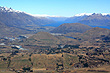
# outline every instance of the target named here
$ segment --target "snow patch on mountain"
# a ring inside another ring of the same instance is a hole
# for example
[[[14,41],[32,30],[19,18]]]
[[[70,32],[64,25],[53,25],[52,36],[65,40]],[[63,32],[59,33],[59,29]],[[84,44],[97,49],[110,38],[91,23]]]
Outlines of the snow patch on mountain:
[[[103,15],[110,15],[110,13],[100,13]]]
[[[11,8],[3,7],[0,6],[0,11],[3,12],[13,12],[22,13],[22,11],[18,11]]]
[[[99,14],[106,15],[110,15],[110,13],[79,13],[81,14],[77,14],[73,16],[89,16],[95,14]]]
[[[81,14],[77,14],[73,16],[82,16],[87,15],[88,16],[94,14],[92,13],[79,13]]]
[[[53,15],[41,14],[28,14],[33,16],[36,17],[63,17],[65,16],[61,16]]]

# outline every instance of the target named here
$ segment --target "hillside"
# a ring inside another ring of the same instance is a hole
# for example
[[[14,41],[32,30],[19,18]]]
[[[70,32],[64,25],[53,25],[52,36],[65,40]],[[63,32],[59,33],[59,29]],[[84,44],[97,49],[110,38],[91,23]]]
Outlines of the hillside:
[[[34,35],[30,37],[25,40],[22,41],[24,42],[18,42],[18,44],[20,44],[24,46],[31,46],[31,50],[32,48],[32,47],[36,45],[37,46],[42,46],[53,47],[57,47],[59,43],[60,44],[78,44],[79,42],[77,40],[69,38],[67,38],[63,36],[56,36],[46,32],[39,32]]]
[[[91,36],[93,38],[100,37],[98,36],[105,35],[105,36],[108,35],[110,32],[110,30],[108,29],[101,28],[97,27],[96,27],[92,29],[87,31],[84,33],[82,34],[84,35]]]
[[[22,29],[14,27],[10,27],[1,22],[0,23],[0,37],[7,37],[5,36],[9,37],[16,36],[23,34],[25,34],[34,33],[34,32],[27,29]]]
[[[67,36],[78,37],[88,39],[93,39],[91,40],[96,39],[102,36],[106,36],[110,34],[110,30],[108,29],[96,27],[94,28],[93,28],[89,30],[85,31],[87,32],[81,33],[71,33],[65,34],[66,36],[69,35]]]
[[[82,24],[78,23],[66,23],[64,24],[63,24],[51,31],[53,33],[64,33],[77,32],[82,33],[92,28],[92,27]]]
[[[103,41],[107,41],[108,40],[109,41],[110,30],[109,29],[105,29],[105,28],[99,28],[99,27],[95,27],[95,28],[86,31],[86,32],[83,33],[68,33],[68,34],[65,34],[65,36],[70,36],[70,37],[73,37],[76,38],[76,40],[79,40],[80,41],[80,45],[84,46],[85,44],[86,46],[94,46],[95,43],[97,43],[98,44],[99,43],[100,44],[100,43],[105,43]],[[79,39],[80,39],[80,40]],[[96,45],[95,45],[96,46]]]

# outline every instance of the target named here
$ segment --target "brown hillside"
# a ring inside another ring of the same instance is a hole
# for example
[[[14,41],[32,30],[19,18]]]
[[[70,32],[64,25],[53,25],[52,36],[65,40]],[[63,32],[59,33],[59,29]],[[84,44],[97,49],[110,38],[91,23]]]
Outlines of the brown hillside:
[[[26,34],[31,32],[31,33],[33,32],[25,29],[22,29],[14,27],[10,27],[1,22],[0,23],[0,37],[4,37],[9,36],[9,37],[13,36],[17,36],[21,34]]]
[[[51,31],[53,33],[64,33],[77,32],[82,33],[92,28],[92,27],[82,24],[78,23],[66,23],[64,24],[63,24]]]
[[[25,44],[26,46],[26,44],[30,45],[34,45],[45,46],[49,46],[54,47],[58,45],[56,44],[76,44],[79,42],[77,40],[69,38],[67,38],[63,36],[59,36],[51,35],[50,33],[44,32],[38,32],[38,33],[30,37],[26,40],[25,40],[23,44]]]
[[[110,32],[110,30],[108,29],[101,28],[97,27],[96,27],[92,29],[87,31],[84,33],[82,34],[85,35],[86,35],[92,38],[100,37],[102,35],[108,35]]]
[[[99,28],[100,27],[96,27],[94,28],[89,30],[83,33],[69,33],[64,36],[70,36],[75,38],[77,38],[75,39],[80,41],[80,43],[82,43],[84,45],[90,45],[95,43],[97,39],[98,40],[102,40],[102,36],[108,36],[110,34],[110,30],[109,29]],[[80,39],[81,40],[79,40],[79,39]]]

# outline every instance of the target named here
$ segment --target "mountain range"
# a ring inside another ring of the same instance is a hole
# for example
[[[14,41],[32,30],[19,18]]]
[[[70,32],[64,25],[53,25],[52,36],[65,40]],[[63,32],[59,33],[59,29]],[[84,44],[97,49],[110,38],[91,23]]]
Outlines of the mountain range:
[[[37,16],[36,14],[36,16],[29,14],[25,12],[15,10],[11,8],[4,7],[0,7],[0,35],[4,36],[8,35],[4,33],[7,33],[11,35],[13,34],[14,35],[18,33],[21,34],[35,33],[40,31],[55,32],[67,33],[75,31],[73,32],[82,32],[80,33],[87,31],[85,30],[89,30],[92,27],[97,27],[108,28],[109,30],[110,26],[110,14],[106,13],[83,13],[72,16],[74,17],[69,17],[53,16]],[[68,23],[78,23],[74,25]],[[69,24],[66,24],[67,23]],[[82,24],[79,24],[80,23]],[[89,26],[86,26],[87,25]],[[57,27],[59,28],[56,28]]]
[[[75,22],[80,23],[94,27],[96,27],[109,28],[110,30],[110,14],[106,13],[101,13],[103,14],[99,13],[91,13],[87,14],[78,14],[65,20],[66,23],[77,23]]]
[[[44,17],[35,17],[28,14],[24,12],[13,10],[15,9],[4,7],[0,7],[0,26],[1,28],[0,29],[3,29],[2,25],[3,26],[8,30],[5,30],[5,29],[1,31],[1,35],[4,35],[4,32],[6,32],[10,34],[14,34],[13,35],[17,33],[22,33],[23,34],[30,33],[31,30],[31,34],[32,33],[36,32],[40,30],[43,31],[43,30],[46,31],[47,30],[48,31],[50,27],[47,29],[47,27],[43,27],[43,25],[52,23],[55,21],[46,18]],[[14,30],[16,30],[16,32],[14,31],[14,32],[12,31]],[[13,29],[13,30],[12,30],[10,29]]]
[[[82,14],[77,14],[71,17],[67,17],[57,16],[42,16],[40,17],[45,17],[54,21],[56,21],[56,22],[51,24],[47,24],[46,26],[50,26],[57,27],[61,25],[61,24],[68,23],[79,23],[91,26],[92,27],[98,27],[110,29],[110,13],[80,13]]]
[[[79,23],[91,26],[92,27],[98,27],[110,29],[110,13],[80,13],[82,14],[77,14],[71,17],[56,16],[42,16],[40,17],[44,17],[57,22],[49,24],[44,25],[46,26],[50,26],[57,27],[61,25],[61,24],[68,23]]]
[[[19,27],[23,27],[21,28],[25,27],[34,26],[32,25],[36,26],[39,26],[51,23],[52,21],[44,17],[34,17],[24,12],[13,10],[15,9],[4,7],[0,7],[0,21],[5,24],[9,26],[18,26],[19,24]]]

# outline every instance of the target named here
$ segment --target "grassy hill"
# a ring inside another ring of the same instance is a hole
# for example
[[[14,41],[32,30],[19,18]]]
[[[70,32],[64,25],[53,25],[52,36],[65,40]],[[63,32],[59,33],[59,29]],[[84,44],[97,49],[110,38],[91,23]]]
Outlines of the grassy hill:
[[[59,43],[60,44],[72,44],[70,45],[74,44],[78,44],[79,42],[76,40],[71,38],[67,38],[64,36],[59,36],[53,35],[47,32],[39,32],[34,35],[29,37],[30,38],[24,39],[23,41],[15,42],[12,43],[20,45],[24,46],[28,46],[25,48],[29,48],[32,49],[32,47],[35,48],[35,46],[42,46],[53,47],[57,47]]]
[[[76,40],[81,41],[80,42],[80,44],[83,45],[91,45],[95,43],[99,40],[101,43],[102,41],[103,36],[104,37],[108,38],[105,36],[108,36],[110,34],[110,30],[108,29],[101,28],[97,27],[94,28],[86,31],[87,32],[81,33],[69,33],[64,35],[66,36],[70,36],[76,38]],[[79,39],[80,39],[81,40],[79,40]]]
[[[77,32],[82,33],[92,28],[92,27],[82,24],[78,23],[66,23],[64,24],[63,24],[51,31],[53,33],[64,33]]]

